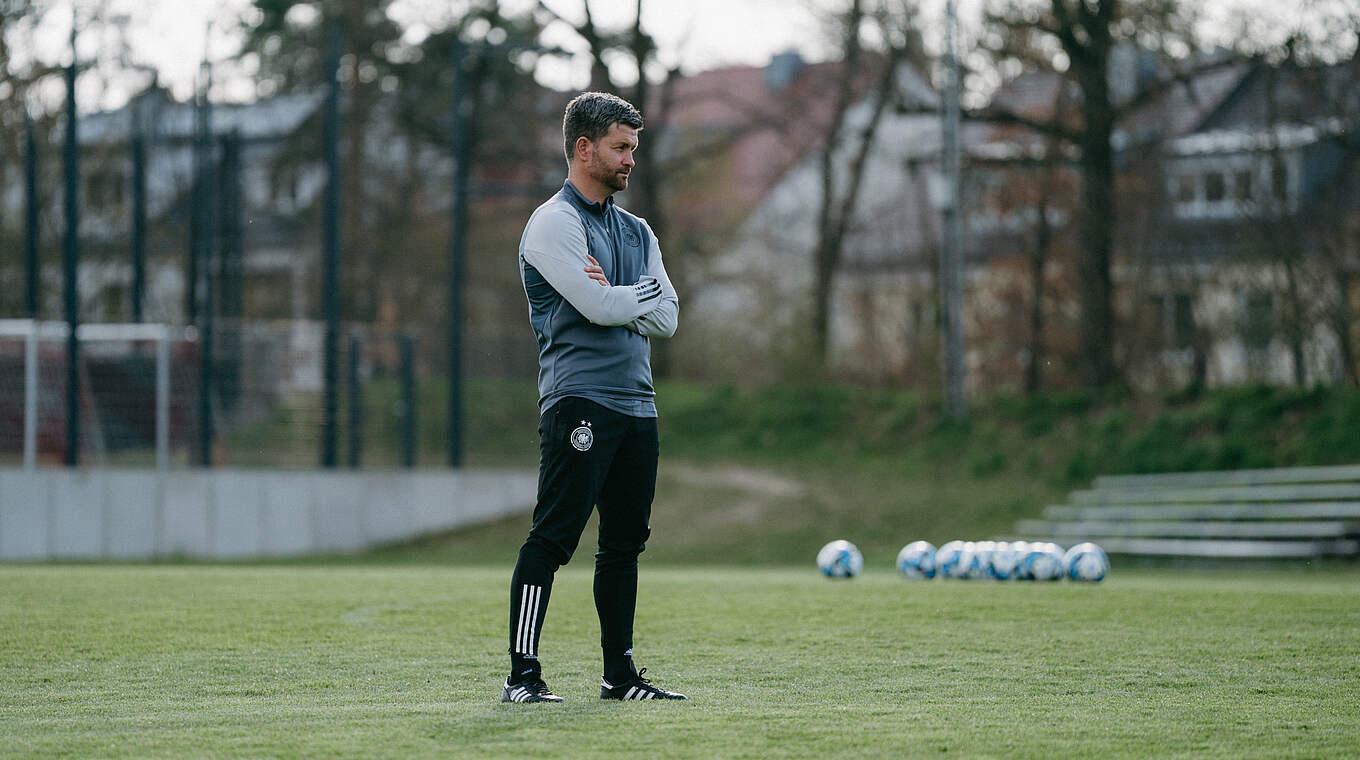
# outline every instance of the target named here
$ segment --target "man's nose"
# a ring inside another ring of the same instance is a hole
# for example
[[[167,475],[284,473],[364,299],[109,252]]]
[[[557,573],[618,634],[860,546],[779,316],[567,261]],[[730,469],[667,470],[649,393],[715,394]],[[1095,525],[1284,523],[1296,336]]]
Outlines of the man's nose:
[[[623,152],[622,161],[623,166],[633,166],[635,163],[632,150],[627,150]]]

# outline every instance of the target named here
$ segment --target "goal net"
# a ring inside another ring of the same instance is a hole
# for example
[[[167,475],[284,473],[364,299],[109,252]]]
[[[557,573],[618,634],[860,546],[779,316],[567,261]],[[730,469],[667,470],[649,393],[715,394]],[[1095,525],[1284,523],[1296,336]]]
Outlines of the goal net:
[[[198,346],[190,331],[159,324],[90,324],[78,325],[77,402],[79,413],[79,462],[86,465],[168,466],[173,453],[186,450],[192,441],[196,419],[193,407],[197,386]],[[0,460],[11,465],[21,463],[26,467],[64,462],[68,444],[67,323],[29,320],[0,320]]]

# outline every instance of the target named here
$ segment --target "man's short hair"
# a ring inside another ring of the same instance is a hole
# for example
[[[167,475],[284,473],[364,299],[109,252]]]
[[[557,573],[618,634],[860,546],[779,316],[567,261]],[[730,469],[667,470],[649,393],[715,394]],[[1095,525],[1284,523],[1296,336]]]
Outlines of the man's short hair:
[[[583,136],[593,142],[597,141],[606,134],[615,122],[638,130],[643,128],[643,119],[640,113],[632,104],[613,94],[592,91],[582,93],[571,100],[566,106],[563,123],[563,132],[566,158],[569,164],[573,157],[574,147],[578,139]]]

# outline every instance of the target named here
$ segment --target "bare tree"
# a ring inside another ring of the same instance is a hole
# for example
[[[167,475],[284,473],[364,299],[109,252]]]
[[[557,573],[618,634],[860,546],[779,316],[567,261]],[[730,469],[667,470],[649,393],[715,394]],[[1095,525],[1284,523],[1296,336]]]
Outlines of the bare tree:
[[[1356,211],[1355,197],[1360,191],[1360,143],[1342,138],[1332,140],[1346,155],[1346,166],[1321,202],[1321,216],[1328,222],[1319,226],[1318,244],[1322,262],[1335,293],[1324,302],[1325,316],[1337,340],[1343,380],[1353,387],[1360,386],[1360,358],[1357,354],[1360,335],[1356,335],[1355,316],[1351,307],[1353,294],[1357,286],[1357,272],[1360,268],[1360,212]],[[1360,8],[1349,12],[1337,32],[1349,31],[1353,48],[1350,60],[1331,66],[1314,66],[1306,78],[1310,90],[1321,103],[1326,120],[1349,125],[1353,131],[1360,122],[1360,97],[1354,92],[1354,83],[1360,75]]]
[[[817,239],[814,250],[813,337],[812,349],[816,358],[824,364],[828,358],[831,299],[835,275],[841,261],[845,240],[855,213],[867,161],[883,118],[894,99],[899,65],[912,53],[919,50],[912,28],[915,7],[905,3],[887,4],[868,9],[863,0],[851,0],[850,6],[838,19],[843,47],[830,120],[819,154],[821,192],[817,218]],[[861,95],[859,81],[866,64],[876,65],[878,70],[868,95],[870,113],[855,133],[847,117]],[[868,62],[863,38],[864,25],[876,23],[884,48]],[[846,150],[850,152],[849,162],[841,172]]]
[[[1079,168],[1083,186],[1083,201],[1079,221],[1080,253],[1077,267],[1079,276],[1081,382],[1089,388],[1100,388],[1120,379],[1115,360],[1115,320],[1111,267],[1113,235],[1117,218],[1113,137],[1119,118],[1146,100],[1137,98],[1119,104],[1110,87],[1109,68],[1116,45],[1125,40],[1142,45],[1171,38],[1187,27],[1176,0],[1048,0],[1043,3],[1016,1],[988,14],[988,24],[999,31],[998,57],[1062,71],[1080,90],[1079,123],[1070,125],[1058,113],[1047,119],[993,108],[986,116],[994,120],[1022,124],[1076,146],[1079,150]]]
[[[1052,224],[1052,212],[1055,200],[1058,168],[1054,165],[1057,153],[1056,141],[1050,138],[1047,142],[1043,164],[1040,172],[1035,224],[1029,261],[1030,289],[1028,347],[1029,360],[1025,370],[1025,392],[1034,395],[1043,389],[1043,365],[1046,360],[1045,339],[1045,329],[1046,269],[1055,231]]]

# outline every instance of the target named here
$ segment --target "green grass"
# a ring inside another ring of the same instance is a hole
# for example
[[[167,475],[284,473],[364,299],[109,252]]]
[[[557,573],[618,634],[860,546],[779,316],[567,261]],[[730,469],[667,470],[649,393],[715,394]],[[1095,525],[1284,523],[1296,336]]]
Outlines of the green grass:
[[[1100,586],[904,582],[885,568],[909,539],[983,538],[1003,532],[1101,473],[1360,462],[1360,390],[1244,388],[1144,399],[1071,393],[974,400],[972,420],[961,424],[941,419],[937,400],[902,391],[835,386],[746,388],[667,383],[660,390],[663,453],[638,615],[639,658],[663,684],[691,694],[688,704],[616,705],[598,701],[598,635],[587,567],[595,527],[588,527],[577,559],[560,574],[544,645],[551,683],[570,703],[533,708],[495,702],[505,659],[508,573],[528,525],[525,516],[351,558],[261,565],[0,565],[0,757],[809,757],[1329,757],[1354,755],[1360,728],[1360,568],[1350,561],[1315,568],[1170,571],[1121,566]],[[532,383],[477,383],[468,389],[468,463],[533,467],[536,451]],[[818,546],[834,536],[856,541],[873,569],[852,582],[825,582],[809,566]],[[381,467],[395,460],[394,387],[371,387],[366,461]],[[232,464],[252,457],[278,464],[271,441],[289,442],[297,420],[276,419],[231,440]],[[425,467],[442,464],[442,395],[431,386],[421,391],[420,458]],[[314,462],[314,442],[308,437],[297,461]]]
[[[1352,755],[1360,735],[1360,573],[1351,565],[1320,571],[1241,573],[1132,570],[1119,565],[1102,585],[905,582],[884,568],[891,558],[870,555],[871,573],[849,582],[824,581],[809,567],[752,569],[644,566],[637,630],[639,657],[661,684],[689,693],[688,703],[603,704],[597,699],[598,650],[588,571],[574,563],[560,573],[542,647],[551,684],[569,701],[563,706],[502,705],[496,701],[505,661],[508,563],[498,566],[149,566],[97,565],[0,567],[0,757],[811,757],[1331,757]]]

